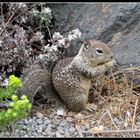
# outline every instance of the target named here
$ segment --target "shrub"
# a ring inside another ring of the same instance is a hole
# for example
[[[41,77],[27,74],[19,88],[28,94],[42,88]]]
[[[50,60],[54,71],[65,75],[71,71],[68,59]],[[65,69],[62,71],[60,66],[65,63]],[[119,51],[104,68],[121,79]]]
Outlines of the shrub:
[[[0,104],[3,105],[4,105],[4,102],[10,100],[10,103],[8,103],[7,108],[8,109],[1,109],[0,114],[0,128],[8,126],[16,122],[16,121],[21,119],[27,116],[29,111],[30,111],[31,107],[31,104],[27,97],[27,96],[24,95],[19,99],[17,95],[15,95],[17,89],[21,87],[22,86],[22,82],[19,78],[14,76],[15,75],[11,75],[8,80],[8,84],[6,88],[1,88],[0,91]]]

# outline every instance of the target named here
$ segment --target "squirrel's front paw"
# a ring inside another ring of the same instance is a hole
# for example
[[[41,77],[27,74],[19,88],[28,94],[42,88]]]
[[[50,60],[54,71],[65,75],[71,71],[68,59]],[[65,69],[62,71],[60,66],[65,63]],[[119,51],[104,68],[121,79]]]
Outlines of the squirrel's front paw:
[[[113,58],[113,60],[108,62],[106,65],[106,66],[110,68],[114,66],[116,63],[116,62]]]

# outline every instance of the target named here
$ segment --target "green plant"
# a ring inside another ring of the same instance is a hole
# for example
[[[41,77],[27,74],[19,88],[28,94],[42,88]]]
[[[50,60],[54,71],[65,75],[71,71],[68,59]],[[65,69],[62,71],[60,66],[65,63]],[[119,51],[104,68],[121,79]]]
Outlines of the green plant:
[[[19,99],[17,95],[15,95],[17,89],[21,87],[22,86],[22,82],[19,78],[14,76],[15,75],[11,75],[8,80],[8,86],[4,89],[1,88],[0,91],[0,103],[4,103],[2,102],[7,99],[11,99],[11,101],[8,105],[8,109],[6,110],[4,110],[4,109],[0,111],[0,127],[8,126],[12,124],[18,120],[19,120],[27,116],[29,111],[30,111],[31,107],[31,103],[30,102],[27,98],[28,97],[24,95]]]

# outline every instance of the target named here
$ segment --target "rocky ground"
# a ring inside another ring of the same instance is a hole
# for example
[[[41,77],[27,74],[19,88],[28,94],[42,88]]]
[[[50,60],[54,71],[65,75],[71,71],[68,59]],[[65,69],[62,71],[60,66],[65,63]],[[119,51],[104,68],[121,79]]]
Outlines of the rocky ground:
[[[102,116],[100,116],[97,120],[94,115],[96,112],[92,114],[92,113],[83,112],[79,113],[75,113],[67,110],[57,110],[52,108],[48,108],[43,111],[42,109],[40,112],[38,107],[37,110],[39,110],[35,112],[31,115],[27,117],[27,118],[17,122],[17,125],[14,125],[12,131],[8,130],[6,130],[2,132],[0,132],[0,137],[140,137],[140,116],[139,114],[136,118],[136,122],[134,128],[128,126],[124,129],[122,130],[120,125],[126,123],[116,117],[112,117],[112,122],[113,123],[108,126],[104,126],[104,124],[106,124],[101,121]],[[100,122],[102,122],[102,125],[100,125]]]

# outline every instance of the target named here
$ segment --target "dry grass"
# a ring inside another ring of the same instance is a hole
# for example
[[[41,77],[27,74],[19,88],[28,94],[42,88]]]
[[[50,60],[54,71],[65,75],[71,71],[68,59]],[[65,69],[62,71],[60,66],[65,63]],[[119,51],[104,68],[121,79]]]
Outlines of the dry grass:
[[[134,136],[134,132],[140,132],[140,130],[137,130],[136,121],[136,116],[140,114],[140,67],[135,67],[137,68],[132,68],[124,69],[124,70],[112,73],[110,74],[112,75],[108,76],[103,75],[99,77],[95,80],[92,80],[92,87],[90,91],[89,97],[89,101],[95,103],[98,107],[98,109],[94,117],[96,121],[97,119],[98,125],[97,131],[102,124],[105,128],[110,128],[113,130],[111,131],[107,131],[103,130],[97,133],[98,134],[102,134],[102,136],[107,136],[109,133],[109,136],[114,136],[113,133],[117,134],[120,132],[121,136],[125,137],[126,135],[123,133],[125,132],[129,133],[130,136]],[[113,118],[115,118],[115,117],[122,122],[122,123],[118,125],[115,123]],[[126,128],[130,128],[131,130],[127,131]],[[132,135],[130,135],[130,132],[132,132]],[[95,133],[97,132],[95,131],[93,132]]]

